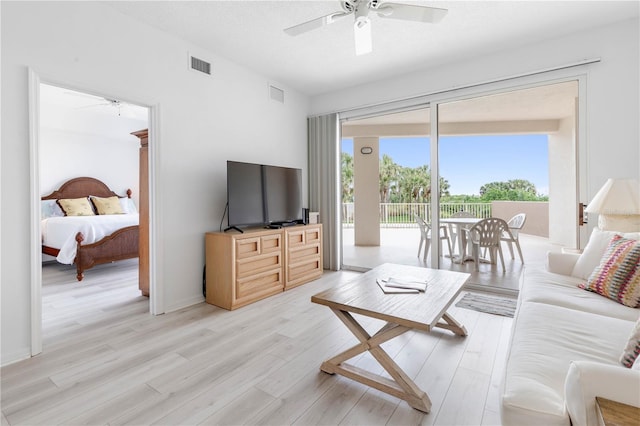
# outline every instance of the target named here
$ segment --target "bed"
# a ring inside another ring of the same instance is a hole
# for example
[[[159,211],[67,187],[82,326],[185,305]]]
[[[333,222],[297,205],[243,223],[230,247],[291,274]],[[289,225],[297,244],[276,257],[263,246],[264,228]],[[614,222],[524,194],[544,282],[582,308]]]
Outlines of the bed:
[[[127,190],[126,197],[120,197],[101,181],[90,177],[79,177],[67,181],[51,194],[41,197],[42,219],[41,225],[42,237],[42,253],[55,257],[58,262],[66,264],[75,264],[77,273],[76,278],[80,282],[84,276],[84,271],[97,265],[125,259],[137,258],[139,254],[139,217],[131,196],[131,190]],[[94,214],[76,215],[68,208],[65,214],[66,201],[79,200],[86,205],[82,199],[88,199]],[[116,197],[120,205],[120,211],[114,210],[117,214],[110,214],[97,208],[95,203],[105,200],[114,201],[112,197]]]

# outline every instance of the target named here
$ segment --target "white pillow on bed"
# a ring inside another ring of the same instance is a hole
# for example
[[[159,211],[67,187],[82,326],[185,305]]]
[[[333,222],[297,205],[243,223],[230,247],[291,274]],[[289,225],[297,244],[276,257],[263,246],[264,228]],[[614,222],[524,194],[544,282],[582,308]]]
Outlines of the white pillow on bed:
[[[122,198],[119,198],[122,209],[125,214],[133,214],[138,213],[136,206],[133,200],[133,199],[126,197]]]
[[[46,219],[52,217],[63,217],[64,213],[60,207],[57,203],[57,200],[53,199],[54,200],[41,200],[41,219]]]

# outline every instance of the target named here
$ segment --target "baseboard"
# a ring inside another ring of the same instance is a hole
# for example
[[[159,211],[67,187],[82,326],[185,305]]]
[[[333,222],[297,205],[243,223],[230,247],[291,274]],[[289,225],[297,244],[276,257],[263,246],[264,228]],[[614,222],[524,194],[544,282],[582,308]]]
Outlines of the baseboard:
[[[347,265],[342,265],[341,269],[343,270],[350,271],[359,272],[363,272],[361,273],[367,272],[373,268],[362,267]]]
[[[31,358],[31,347],[26,347],[16,351],[6,354],[2,354],[2,359],[0,362],[0,366],[5,367],[5,366]]]

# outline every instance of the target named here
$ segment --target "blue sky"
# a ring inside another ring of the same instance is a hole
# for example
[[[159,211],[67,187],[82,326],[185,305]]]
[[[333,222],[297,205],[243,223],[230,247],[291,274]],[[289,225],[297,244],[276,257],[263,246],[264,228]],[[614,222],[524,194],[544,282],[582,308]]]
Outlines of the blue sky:
[[[532,182],[540,194],[548,194],[548,141],[546,135],[501,135],[499,136],[469,136],[441,137],[440,142],[440,175],[449,182],[451,195],[468,194],[479,194],[479,188],[488,182],[522,179]],[[380,138],[380,158],[384,154],[391,156],[397,164],[408,167],[416,167],[430,163],[430,153],[429,138]],[[342,143],[342,150],[353,155],[353,139],[343,138]]]

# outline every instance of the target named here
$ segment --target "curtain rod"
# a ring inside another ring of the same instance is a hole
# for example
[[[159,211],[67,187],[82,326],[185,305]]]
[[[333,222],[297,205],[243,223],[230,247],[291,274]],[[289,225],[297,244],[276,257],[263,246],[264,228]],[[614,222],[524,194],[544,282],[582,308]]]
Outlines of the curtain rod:
[[[425,97],[466,89],[482,86],[490,84],[503,82],[526,77],[543,74],[547,73],[601,62],[601,58],[597,58],[587,59],[567,64],[545,68],[504,77],[500,77],[480,82],[472,83],[434,91],[398,99],[371,104],[319,114],[308,116],[311,118],[334,113],[343,113],[357,111],[362,109],[385,106],[400,102],[405,102],[418,99]]]

